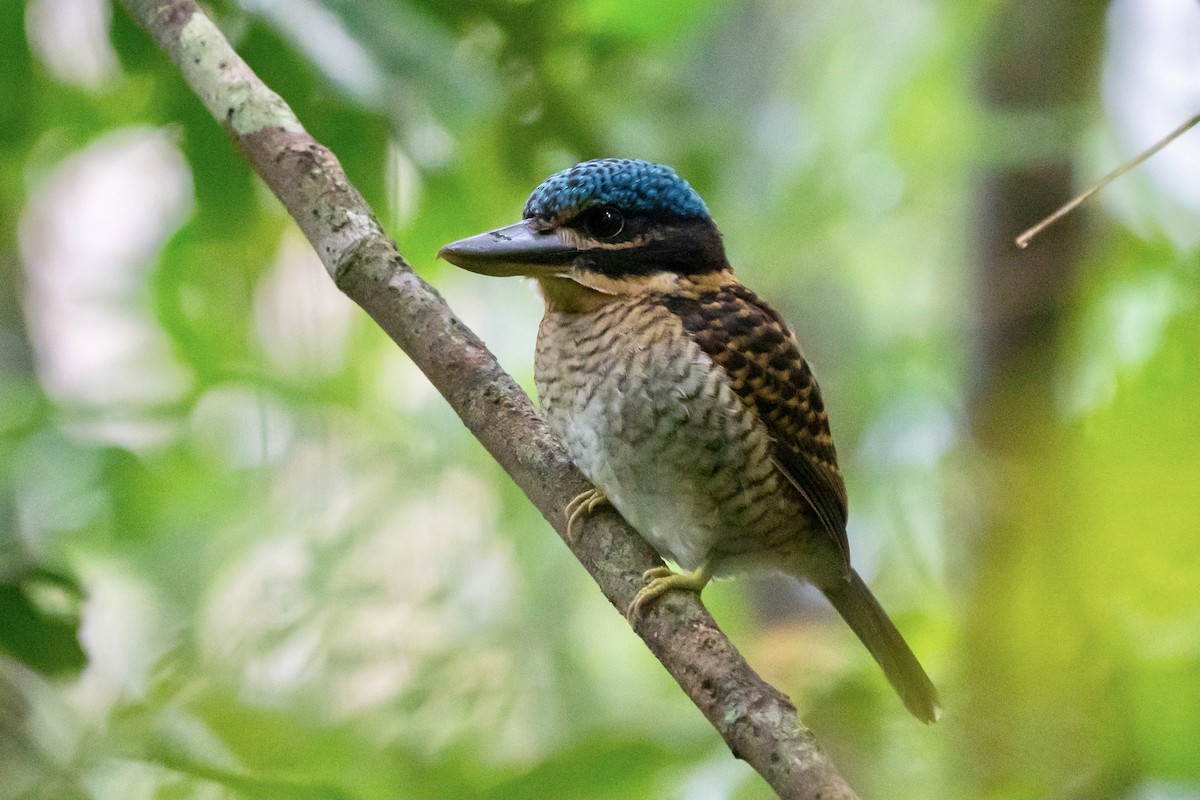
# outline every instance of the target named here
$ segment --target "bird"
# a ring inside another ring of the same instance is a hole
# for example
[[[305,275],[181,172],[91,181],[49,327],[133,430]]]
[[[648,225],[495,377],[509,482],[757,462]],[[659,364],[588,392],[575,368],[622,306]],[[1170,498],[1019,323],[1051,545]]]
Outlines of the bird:
[[[792,331],[780,314],[736,278],[727,258],[721,234],[700,194],[671,167],[638,159],[606,158],[582,162],[547,177],[528,197],[520,222],[446,244],[437,256],[463,269],[488,276],[534,278],[545,303],[534,355],[535,382],[544,419],[594,488],[577,496],[564,510],[570,540],[582,519],[603,505],[611,505],[677,572],[663,565],[648,571],[626,614],[633,623],[670,590],[701,591],[710,579],[760,571],[782,572],[817,586],[866,647],[908,710],[925,723],[941,717],[938,693],[911,649],[851,563],[847,534],[847,497],[822,393]]]

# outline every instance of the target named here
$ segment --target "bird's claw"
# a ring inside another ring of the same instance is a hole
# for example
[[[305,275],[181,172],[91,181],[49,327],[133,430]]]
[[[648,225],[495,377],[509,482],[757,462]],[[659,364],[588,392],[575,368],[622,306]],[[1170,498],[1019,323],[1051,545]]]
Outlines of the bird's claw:
[[[575,543],[575,528],[581,521],[583,517],[589,515],[598,508],[608,504],[608,498],[600,488],[592,488],[578,495],[569,502],[564,511],[567,519],[567,526],[566,535],[568,543]]]
[[[664,565],[657,566],[644,572],[642,577],[646,584],[635,596],[626,613],[627,620],[632,624],[643,614],[649,604],[671,589],[680,589],[700,593],[711,577],[711,572],[707,563],[690,572],[676,573]]]
[[[647,570],[643,573],[642,578],[645,583],[649,584],[655,580],[667,578],[676,574],[668,566],[661,565]]]

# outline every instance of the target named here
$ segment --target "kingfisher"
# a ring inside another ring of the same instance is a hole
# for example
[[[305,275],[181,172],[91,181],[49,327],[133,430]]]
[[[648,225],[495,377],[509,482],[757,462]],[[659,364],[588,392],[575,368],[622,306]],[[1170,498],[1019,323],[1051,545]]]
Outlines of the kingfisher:
[[[544,418],[593,487],[564,508],[569,539],[584,516],[608,503],[678,572],[662,566],[648,571],[626,614],[632,622],[669,590],[701,591],[711,579],[760,570],[780,571],[818,587],[872,654],[910,713],[928,723],[941,716],[937,692],[916,657],[851,563],[847,537],[847,496],[821,391],[791,329],[779,314],[736,278],[726,256],[722,237],[700,195],[670,167],[641,160],[610,158],[582,162],[547,178],[529,196],[520,222],[445,245],[438,256],[464,269],[489,276],[522,276],[535,279],[545,303],[535,351],[535,381]]]

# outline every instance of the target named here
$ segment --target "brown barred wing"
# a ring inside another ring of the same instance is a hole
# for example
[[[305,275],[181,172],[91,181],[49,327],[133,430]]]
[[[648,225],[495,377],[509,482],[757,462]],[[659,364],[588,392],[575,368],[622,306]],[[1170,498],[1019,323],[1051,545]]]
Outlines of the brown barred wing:
[[[774,442],[773,457],[777,467],[806,500],[838,548],[849,576],[849,552],[846,532],[847,500],[843,478],[840,472],[820,389],[792,334],[782,318],[746,287],[737,282],[693,295],[669,295],[665,300],[667,307],[681,319],[684,328],[708,355],[729,374],[734,391],[765,423]]]

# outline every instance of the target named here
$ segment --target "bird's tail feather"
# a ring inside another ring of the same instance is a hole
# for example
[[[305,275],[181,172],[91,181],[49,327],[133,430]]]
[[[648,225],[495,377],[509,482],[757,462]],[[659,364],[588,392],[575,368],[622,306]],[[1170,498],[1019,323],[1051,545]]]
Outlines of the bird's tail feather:
[[[937,721],[942,716],[937,691],[902,636],[859,575],[851,569],[850,581],[837,581],[833,586],[821,587],[827,598],[864,644],[882,668],[887,678],[909,711],[925,723]]]

